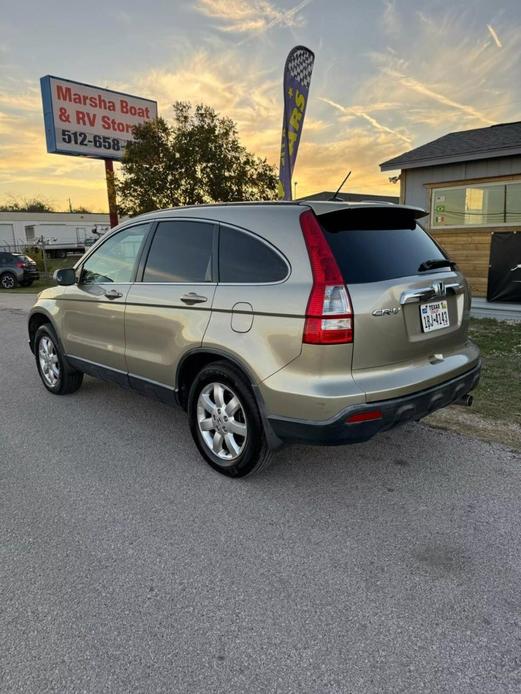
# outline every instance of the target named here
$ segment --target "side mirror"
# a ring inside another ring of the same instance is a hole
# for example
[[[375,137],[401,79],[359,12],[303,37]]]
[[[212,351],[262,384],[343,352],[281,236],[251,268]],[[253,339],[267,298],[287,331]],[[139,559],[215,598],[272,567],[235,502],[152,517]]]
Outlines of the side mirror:
[[[76,274],[74,268],[62,268],[54,271],[53,277],[57,284],[63,286],[69,286],[75,284],[76,280]]]

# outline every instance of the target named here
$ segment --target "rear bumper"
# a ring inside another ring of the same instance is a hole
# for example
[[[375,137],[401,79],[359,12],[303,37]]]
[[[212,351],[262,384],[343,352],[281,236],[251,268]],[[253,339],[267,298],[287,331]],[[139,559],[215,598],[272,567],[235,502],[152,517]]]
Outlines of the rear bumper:
[[[22,276],[23,281],[31,281],[38,280],[39,278],[39,272],[36,270],[25,270],[24,268],[23,273],[23,278]]]
[[[372,438],[376,434],[412,420],[419,420],[436,410],[447,406],[463,397],[476,387],[479,381],[481,367],[480,363],[471,370],[457,377],[431,388],[403,397],[367,404],[350,406],[332,419],[322,422],[295,420],[279,417],[269,417],[269,422],[275,434],[283,441],[325,445],[337,445],[362,442]],[[356,423],[346,423],[346,419],[355,414],[375,411],[381,411],[381,419]]]

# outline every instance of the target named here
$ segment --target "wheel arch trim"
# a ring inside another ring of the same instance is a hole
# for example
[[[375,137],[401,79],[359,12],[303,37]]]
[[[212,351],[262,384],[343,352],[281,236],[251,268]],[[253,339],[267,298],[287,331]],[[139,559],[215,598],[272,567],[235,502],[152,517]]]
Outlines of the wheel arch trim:
[[[267,410],[264,400],[252,371],[244,361],[233,353],[227,350],[213,347],[206,347],[202,346],[188,350],[181,358],[177,366],[175,377],[175,391],[178,402],[181,406],[182,403],[180,395],[180,377],[183,367],[190,358],[197,355],[211,355],[231,362],[246,378],[252,390],[263,424],[266,434],[267,441],[270,448],[274,450],[282,446],[283,442],[275,433],[268,418]]]
[[[251,370],[243,360],[230,351],[223,349],[211,347],[199,347],[190,349],[182,355],[177,366],[175,378],[175,389],[178,393],[180,385],[180,376],[184,366],[188,360],[197,355],[211,355],[219,358],[228,360],[242,372],[248,379],[250,385],[254,386],[256,381]]]
[[[31,322],[35,316],[43,316],[46,320],[42,324],[46,322],[50,323],[51,326],[58,342],[58,345],[62,353],[62,357],[65,357],[65,352],[53,318],[48,311],[41,307],[35,307],[30,312],[28,320],[28,326],[29,336],[28,340],[31,351],[34,355],[34,337],[38,327],[31,335]]]

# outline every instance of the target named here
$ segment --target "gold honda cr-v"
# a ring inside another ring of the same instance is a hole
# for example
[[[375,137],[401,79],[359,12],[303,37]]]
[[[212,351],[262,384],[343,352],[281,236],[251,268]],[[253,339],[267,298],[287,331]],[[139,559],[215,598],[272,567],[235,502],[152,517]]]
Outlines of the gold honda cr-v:
[[[41,293],[29,316],[29,340],[43,384],[52,393],[62,395],[77,391],[85,374],[110,380],[186,409],[195,444],[208,463],[221,473],[237,478],[261,469],[284,440],[328,445],[359,442],[403,422],[418,419],[453,402],[468,402],[480,375],[479,350],[467,337],[471,295],[460,271],[416,221],[427,213],[417,208],[384,204],[308,203],[257,203],[199,206],[159,211],[129,220],[100,239],[73,268],[60,270],[54,275],[58,285]]]

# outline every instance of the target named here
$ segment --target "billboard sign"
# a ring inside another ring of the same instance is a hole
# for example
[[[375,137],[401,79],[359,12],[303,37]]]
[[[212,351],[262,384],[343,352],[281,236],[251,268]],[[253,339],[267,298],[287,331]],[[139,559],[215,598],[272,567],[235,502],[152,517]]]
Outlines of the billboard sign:
[[[125,145],[133,139],[133,130],[134,126],[157,118],[157,102],[123,93],[47,75],[40,80],[42,96],[47,147],[47,152],[104,159],[122,160]]]

